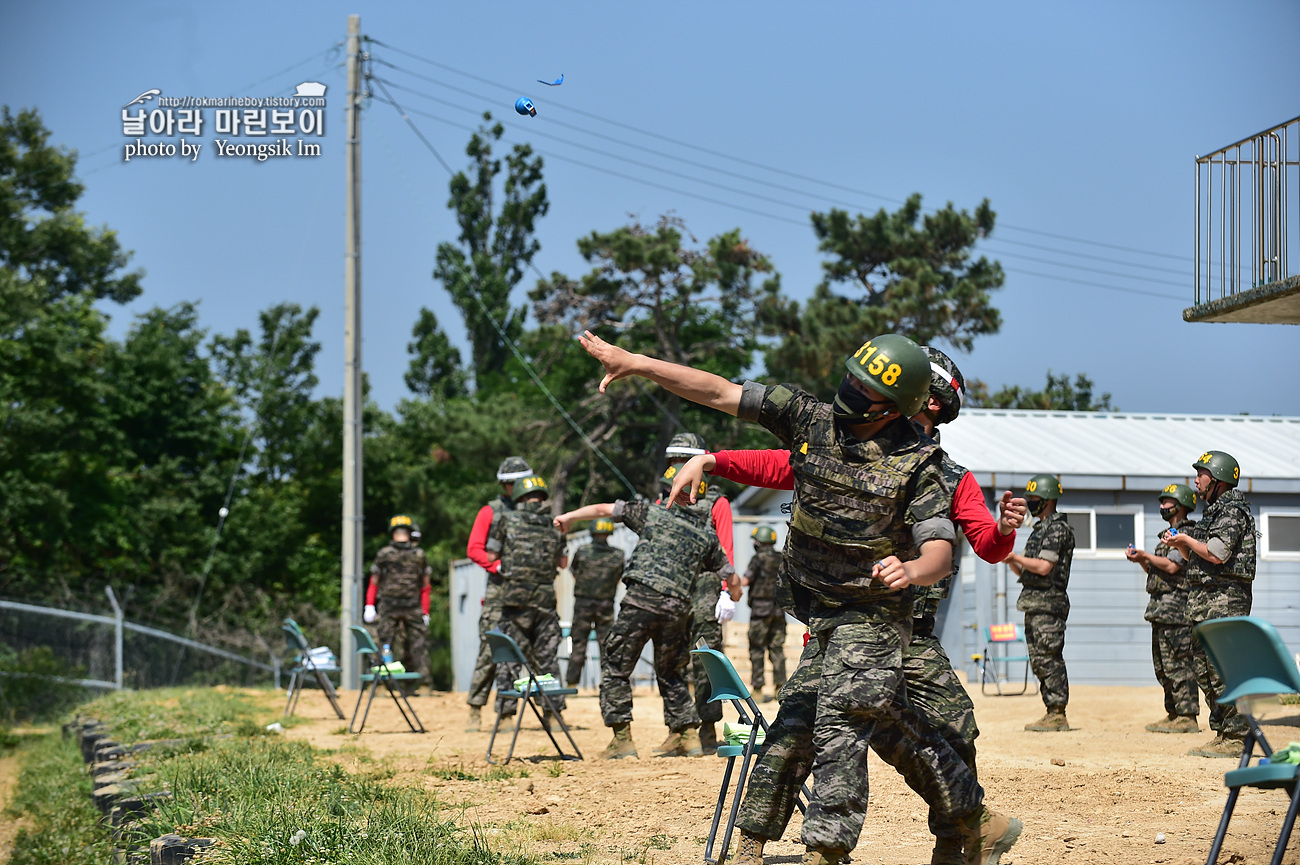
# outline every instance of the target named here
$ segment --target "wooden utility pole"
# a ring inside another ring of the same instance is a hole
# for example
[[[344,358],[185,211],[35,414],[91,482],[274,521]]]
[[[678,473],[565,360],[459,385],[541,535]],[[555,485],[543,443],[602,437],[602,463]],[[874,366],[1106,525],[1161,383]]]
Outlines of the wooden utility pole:
[[[360,138],[361,68],[362,58],[359,16],[351,14],[348,18],[346,134],[345,340],[344,423],[341,606],[341,655],[342,687],[355,689],[359,683],[350,626],[357,623],[363,571],[363,474],[361,324],[360,212]]]

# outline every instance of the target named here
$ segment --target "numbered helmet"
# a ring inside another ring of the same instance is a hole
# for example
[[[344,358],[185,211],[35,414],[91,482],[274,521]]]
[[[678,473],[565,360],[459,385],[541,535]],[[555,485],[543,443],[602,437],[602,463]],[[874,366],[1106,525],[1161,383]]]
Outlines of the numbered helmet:
[[[694,456],[708,453],[702,437],[697,434],[689,433],[679,433],[673,436],[665,450],[665,455],[668,460],[687,460]]]
[[[413,524],[410,533],[411,541],[418,544],[422,537],[422,533],[418,524]]]
[[[614,525],[612,521],[607,519],[602,519],[595,521],[591,529],[591,534],[595,535],[599,534],[608,535],[614,533]]]
[[[845,365],[849,373],[865,385],[893,402],[904,417],[912,417],[923,409],[927,401],[931,378],[929,361],[924,350],[908,337],[897,334],[884,334],[869,340],[845,361]]]
[[[401,528],[405,529],[409,532],[414,530],[415,525],[412,519],[408,515],[400,514],[390,518],[388,528],[388,532],[391,536],[397,529]]]
[[[1171,498],[1190,511],[1194,511],[1196,507],[1196,493],[1191,487],[1180,483],[1166,485],[1157,498],[1161,500]]]
[[[518,500],[533,495],[539,495],[543,499],[547,498],[549,494],[548,486],[542,477],[535,475],[531,475],[526,477],[521,481],[517,483],[514,498]]]
[[[671,464],[660,478],[660,484],[666,494],[671,489],[675,478],[678,472],[679,467]],[[704,495],[707,490],[707,483],[703,480],[701,480],[697,494],[697,498]]]
[[[1055,476],[1048,474],[1039,474],[1030,479],[1026,486],[1026,496],[1034,496],[1044,499],[1059,499],[1063,493],[1060,482]]]
[[[1194,469],[1206,469],[1214,480],[1224,482],[1233,487],[1237,486],[1240,478],[1240,469],[1237,460],[1225,452],[1221,451],[1206,451],[1193,465]]]
[[[963,405],[965,396],[965,379],[955,363],[943,352],[927,345],[924,350],[929,359],[931,375],[929,395],[934,396],[940,403],[941,407],[934,421],[936,425],[948,423],[957,417]]]
[[[767,526],[758,526],[752,531],[751,536],[755,543],[764,544],[775,544],[777,540],[776,532],[771,528]]]
[[[535,473],[526,460],[518,456],[509,456],[501,463],[497,471],[496,478],[499,482],[504,483],[514,482],[531,476]]]

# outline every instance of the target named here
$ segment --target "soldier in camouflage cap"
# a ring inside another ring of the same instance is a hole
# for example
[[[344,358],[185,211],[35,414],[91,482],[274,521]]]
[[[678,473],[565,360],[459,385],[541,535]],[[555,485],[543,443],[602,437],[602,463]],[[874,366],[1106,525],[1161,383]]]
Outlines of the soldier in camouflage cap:
[[[638,756],[630,731],[632,712],[631,675],[647,642],[653,641],[655,671],[664,704],[664,721],[670,732],[669,739],[655,751],[656,756],[700,756],[703,752],[699,737],[700,719],[694,707],[684,676],[689,645],[691,587],[698,572],[718,572],[728,561],[710,524],[709,506],[703,502],[692,508],[668,508],[659,502],[621,500],[611,503],[589,505],[555,518],[555,525],[565,531],[575,520],[608,519],[623,523],[640,537],[622,577],[627,590],[602,655],[601,710],[604,723],[613,730],[613,738],[601,758],[620,759]],[[662,484],[666,491],[677,469],[670,467]]]
[[[1005,560],[1022,585],[1016,608],[1025,614],[1025,637],[1033,671],[1040,683],[1040,692],[1046,708],[1045,717],[1026,725],[1025,730],[1043,732],[1062,732],[1070,729],[1066,714],[1069,697],[1068,677],[1063,652],[1070,603],[1067,591],[1075,543],[1074,533],[1065,515],[1057,511],[1057,500],[1063,495],[1059,479],[1049,474],[1035,475],[1027,484],[1026,495],[1030,514],[1038,519],[1022,554],[1011,553]]]
[[[786,661],[784,651],[786,631],[786,614],[775,599],[781,555],[775,548],[777,539],[776,532],[768,526],[758,526],[751,534],[754,545],[754,552],[742,580],[742,585],[748,588],[748,604],[750,608],[750,621],[748,631],[749,654],[751,665],[751,690],[765,702],[774,698],[786,681]],[[773,697],[762,697],[765,680],[765,654],[770,658],[773,672]]]
[[[1224,451],[1208,451],[1192,464],[1196,472],[1196,487],[1203,503],[1202,519],[1195,525],[1167,538],[1167,543],[1187,558],[1188,604],[1188,621],[1192,627],[1211,618],[1250,615],[1257,561],[1256,528],[1251,506],[1238,487],[1241,471],[1236,459]],[[1225,685],[1198,640],[1193,642],[1193,661],[1197,679],[1209,707],[1209,722],[1217,737],[1207,745],[1188,751],[1192,756],[1240,758],[1248,725],[1232,704],[1219,704]]]
[[[578,684],[585,664],[590,632],[595,631],[601,656],[604,656],[607,637],[614,620],[614,601],[617,588],[624,571],[625,557],[622,549],[609,544],[609,538],[615,529],[611,520],[594,521],[591,530],[591,543],[580,547],[574,554],[570,569],[574,579],[574,609],[570,631],[572,646],[567,668],[567,683],[571,688]]]
[[[1186,557],[1168,543],[1171,529],[1175,534],[1185,532],[1196,523],[1187,517],[1196,506],[1195,491],[1183,484],[1169,484],[1159,494],[1160,515],[1169,524],[1169,530],[1162,531],[1152,554],[1131,545],[1125,554],[1128,560],[1141,565],[1146,573],[1146,588],[1150,597],[1144,618],[1152,624],[1152,654],[1155,673],[1164,691],[1165,718],[1146,725],[1148,731],[1166,733],[1199,733],[1197,685],[1194,667],[1193,636],[1187,617]]]
[[[500,560],[502,614],[497,627],[518,643],[529,665],[537,675],[550,674],[559,680],[558,652],[561,633],[557,611],[555,585],[557,571],[567,566],[564,538],[553,526],[547,503],[548,487],[541,477],[531,476],[520,480],[516,488],[515,507],[493,522],[486,545],[488,555]],[[518,664],[498,665],[496,691],[511,690],[515,681],[527,675]],[[555,695],[552,700],[558,711],[565,707],[564,695]],[[542,722],[549,727],[549,706]],[[498,712],[506,703],[498,696]]]
[[[420,684],[431,686],[427,632],[427,614],[420,604],[427,603],[431,572],[424,552],[411,541],[412,520],[403,514],[391,517],[389,527],[391,542],[379,550],[370,569],[372,583],[378,599],[378,639],[380,644],[389,644],[407,669],[421,673]]]

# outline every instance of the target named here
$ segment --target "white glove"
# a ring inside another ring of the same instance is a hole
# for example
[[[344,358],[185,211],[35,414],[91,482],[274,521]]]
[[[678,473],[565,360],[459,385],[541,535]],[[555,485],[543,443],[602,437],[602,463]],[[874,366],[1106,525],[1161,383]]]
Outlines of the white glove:
[[[715,618],[720,623],[724,623],[733,619],[736,608],[736,603],[731,598],[727,591],[721,591],[719,597],[719,599],[715,607]]]
[[[423,623],[427,628],[428,624],[429,626],[430,618],[429,614],[423,614]]]
[[[363,622],[367,624],[373,623],[377,617],[376,607],[372,605],[366,605],[363,612]]]

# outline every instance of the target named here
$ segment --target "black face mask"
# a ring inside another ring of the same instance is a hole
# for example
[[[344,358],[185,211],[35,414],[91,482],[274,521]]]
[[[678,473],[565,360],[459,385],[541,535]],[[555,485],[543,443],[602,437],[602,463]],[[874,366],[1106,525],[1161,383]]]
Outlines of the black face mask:
[[[1027,502],[1027,507],[1028,511],[1031,515],[1036,517],[1040,516],[1047,506],[1048,500],[1044,499],[1040,499],[1037,503]]]
[[[393,540],[391,545],[398,549],[408,549],[412,547],[413,543],[409,541],[399,541]]]
[[[1167,521],[1170,521],[1174,516],[1177,511],[1177,507],[1161,507],[1159,510],[1160,516]]]
[[[874,422],[896,411],[892,400],[873,400],[864,394],[853,385],[851,377],[846,375],[842,381],[834,400],[833,412],[836,417],[851,422]],[[888,406],[888,409],[878,409],[877,406]]]

